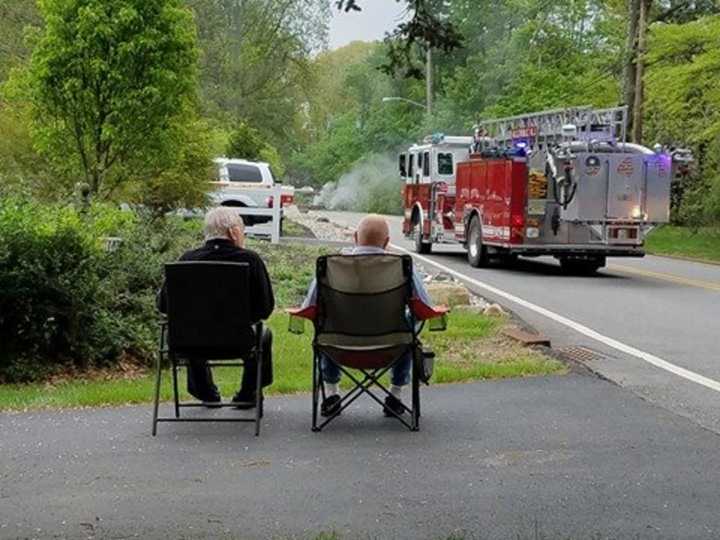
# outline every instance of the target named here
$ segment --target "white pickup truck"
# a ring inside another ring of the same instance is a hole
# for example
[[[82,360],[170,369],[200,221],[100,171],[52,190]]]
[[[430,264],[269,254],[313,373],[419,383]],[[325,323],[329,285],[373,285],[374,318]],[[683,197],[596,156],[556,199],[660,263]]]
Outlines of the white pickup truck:
[[[213,161],[217,167],[217,180],[212,183],[216,190],[211,193],[214,204],[220,206],[262,208],[271,208],[277,201],[273,200],[272,192],[276,183],[269,164],[264,162],[256,162],[240,159],[218,158]],[[294,188],[290,186],[282,186],[280,203],[283,207],[294,202]],[[244,216],[243,218],[247,225],[265,223],[271,220],[271,216]]]

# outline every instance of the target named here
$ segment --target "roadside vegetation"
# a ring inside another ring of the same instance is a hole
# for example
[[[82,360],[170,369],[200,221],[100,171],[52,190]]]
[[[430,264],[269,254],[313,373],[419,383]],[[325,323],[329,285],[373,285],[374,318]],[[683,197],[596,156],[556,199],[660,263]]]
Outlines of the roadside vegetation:
[[[497,333],[505,320],[486,317],[478,313],[451,313],[447,334],[426,332],[421,339],[437,352],[436,367],[433,383],[446,383],[488,379],[558,374],[564,373],[566,368],[563,364],[531,349],[524,349],[507,341]],[[29,409],[115,405],[151,402],[155,379],[150,370],[135,370],[128,372],[116,370],[109,372],[99,372],[95,377],[57,378],[36,384],[4,385],[0,394],[0,410],[25,410]],[[312,331],[309,325],[305,334],[299,336],[288,332],[288,315],[278,311],[268,322],[274,334],[274,356],[275,382],[267,391],[268,395],[288,394],[311,391],[312,355],[311,349]],[[215,380],[224,398],[230,398],[239,388],[240,373],[238,368],[215,369]],[[167,400],[172,398],[171,380],[167,372],[162,389],[162,399]],[[184,391],[184,376],[180,376],[183,399],[192,399]]]
[[[720,227],[707,227],[695,229],[675,226],[665,226],[649,234],[646,243],[646,249],[648,253],[714,262],[720,262]]]
[[[0,200],[0,343],[0,385],[0,409],[48,406],[77,406],[145,402],[152,394],[150,371],[156,354],[159,315],[155,308],[155,295],[162,281],[163,263],[176,260],[182,252],[202,242],[199,221],[168,217],[161,220],[102,204],[78,211],[71,206],[34,204],[15,199]],[[282,309],[300,303],[314,274],[315,258],[331,251],[326,247],[302,244],[280,245],[248,240],[248,248],[258,251],[266,262],[274,287],[278,309],[269,322],[275,334],[276,381],[271,393],[291,393],[309,389],[311,367],[311,330],[301,337],[287,332],[288,320]],[[514,349],[493,340],[502,322],[477,315],[457,312],[447,334],[427,334],[427,340],[445,360],[438,365],[437,382],[554,373],[563,367],[529,351]],[[227,396],[239,382],[237,370],[218,374],[218,380]],[[107,250],[107,238],[121,239],[114,249]],[[486,345],[494,352],[488,355],[481,353]]]

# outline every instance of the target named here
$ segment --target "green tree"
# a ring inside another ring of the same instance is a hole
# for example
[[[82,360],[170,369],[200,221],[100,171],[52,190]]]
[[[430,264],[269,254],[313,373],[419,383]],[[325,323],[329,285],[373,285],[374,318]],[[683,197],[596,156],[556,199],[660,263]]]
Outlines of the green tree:
[[[32,96],[36,113],[35,125],[38,145],[60,171],[70,175],[78,171],[82,173],[93,194],[107,198],[130,180],[145,177],[148,171],[161,169],[169,154],[176,150],[169,132],[171,124],[191,109],[197,80],[197,53],[195,27],[190,11],[183,7],[181,0],[39,0],[39,8],[46,24],[32,56],[31,69]]]
[[[666,24],[653,26],[650,36],[650,46],[647,58],[648,71],[646,78],[646,124],[647,140],[673,146],[691,146],[695,160],[693,181],[688,187],[681,209],[681,217],[685,222],[696,224],[720,222],[720,89],[717,83],[720,71],[720,16],[709,16],[686,24]]]
[[[278,177],[284,176],[285,168],[281,158],[276,148],[265,140],[262,135],[258,131],[244,123],[240,123],[232,132],[227,146],[226,153],[228,157],[235,158],[246,159],[252,161],[263,161],[269,163],[274,173]]]

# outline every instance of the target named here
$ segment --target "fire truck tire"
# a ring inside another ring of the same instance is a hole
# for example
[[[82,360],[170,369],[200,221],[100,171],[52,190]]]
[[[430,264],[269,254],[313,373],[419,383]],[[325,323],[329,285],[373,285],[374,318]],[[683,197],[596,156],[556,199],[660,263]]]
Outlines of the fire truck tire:
[[[468,261],[472,267],[478,268],[487,266],[489,259],[487,251],[487,247],[483,244],[481,226],[478,217],[473,217],[468,228],[467,240],[467,245]]]
[[[422,225],[419,221],[413,225],[413,234],[415,245],[415,252],[419,254],[430,254],[432,249],[432,242],[424,242],[422,238]]]

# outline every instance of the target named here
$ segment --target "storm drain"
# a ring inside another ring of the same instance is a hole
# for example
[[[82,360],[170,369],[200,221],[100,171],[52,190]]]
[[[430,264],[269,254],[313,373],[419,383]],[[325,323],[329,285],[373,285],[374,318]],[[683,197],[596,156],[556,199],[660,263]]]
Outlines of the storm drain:
[[[586,347],[578,346],[570,346],[559,349],[559,352],[564,356],[571,360],[582,363],[587,363],[608,358],[603,354]]]

